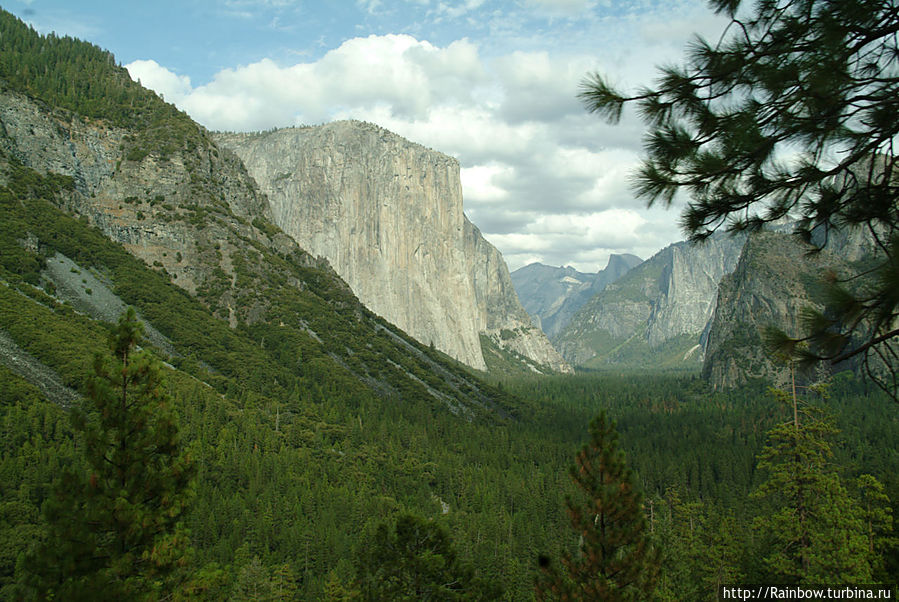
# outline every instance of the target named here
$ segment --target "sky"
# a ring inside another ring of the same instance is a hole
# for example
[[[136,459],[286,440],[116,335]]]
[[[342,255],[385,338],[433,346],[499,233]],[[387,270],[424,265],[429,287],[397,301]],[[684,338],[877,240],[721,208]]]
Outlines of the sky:
[[[587,111],[577,96],[586,75],[597,71],[626,92],[653,83],[660,65],[683,63],[687,43],[697,35],[715,40],[727,24],[701,0],[162,0],[110,3],[106,0],[14,0],[2,6],[40,31],[84,39],[112,52],[134,77],[211,130],[251,131],[352,119],[375,123],[413,141],[457,158],[460,164],[465,214],[504,255],[511,271],[535,261],[592,273],[604,267],[611,253],[632,253],[644,259],[681,238],[678,206],[649,208],[631,192],[630,178],[639,163],[644,127],[627,109],[620,123],[612,126]]]

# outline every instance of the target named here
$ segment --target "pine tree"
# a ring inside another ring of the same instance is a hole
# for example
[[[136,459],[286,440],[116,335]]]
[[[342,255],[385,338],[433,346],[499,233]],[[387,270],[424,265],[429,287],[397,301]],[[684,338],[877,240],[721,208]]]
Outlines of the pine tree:
[[[264,601],[268,602],[277,599],[274,593],[270,570],[262,562],[258,556],[254,556],[251,560],[242,566],[237,576],[229,598],[233,602],[255,601],[260,602]]]
[[[87,386],[89,395],[83,408],[73,411],[72,422],[81,439],[87,467],[86,474],[74,470],[65,475],[53,498],[47,500],[44,510],[49,526],[49,536],[29,559],[31,591],[39,596],[70,600],[122,599],[137,600],[154,598],[167,589],[169,578],[186,563],[189,551],[187,536],[179,522],[190,497],[193,466],[181,448],[175,418],[161,379],[160,365],[147,352],[138,350],[143,327],[130,307],[121,317],[109,340],[113,359],[99,354],[94,359],[94,374]]]
[[[590,440],[576,456],[576,464],[571,470],[571,476],[580,492],[581,500],[567,499],[567,510],[572,526],[580,538],[576,554],[563,553],[561,572],[545,557],[540,558],[541,572],[536,585],[537,599],[626,601],[648,599],[654,591],[659,572],[659,555],[649,541],[642,506],[642,497],[635,487],[632,475],[617,444],[618,436],[613,424],[607,423],[604,412],[590,423]]]
[[[788,216],[797,219],[799,237],[823,249],[838,231],[860,231],[876,250],[863,273],[831,282],[827,312],[808,312],[804,338],[811,344],[802,357],[807,360],[838,362],[860,359],[875,382],[899,399],[899,173],[897,156],[899,67],[896,33],[899,28],[899,15],[894,0],[794,0],[747,2],[741,0],[709,0],[715,11],[732,19],[716,42],[697,39],[690,47],[687,65],[664,67],[657,87],[626,94],[615,90],[600,74],[591,74],[583,84],[581,98],[589,109],[617,122],[625,104],[635,103],[650,132],[643,147],[647,155],[635,178],[637,194],[649,202],[670,205],[680,190],[691,195],[680,222],[692,240],[703,241],[719,228],[734,231],[754,230]]]
[[[683,502],[676,487],[669,487],[665,493],[664,499],[658,507],[660,518],[655,525],[654,540],[665,544],[662,550],[662,567],[657,595],[660,600],[717,600],[720,585],[741,582],[741,576],[737,569],[741,548],[737,525],[732,515],[701,501]]]
[[[869,474],[862,474],[855,479],[855,488],[858,494],[862,525],[868,543],[869,553],[873,556],[872,567],[876,582],[889,582],[889,570],[886,565],[886,559],[889,552],[896,550],[899,545],[899,540],[893,535],[893,517],[889,498],[884,490],[884,486],[873,476]]]
[[[360,595],[358,591],[356,591],[345,585],[339,576],[336,570],[332,569],[328,574],[324,589],[325,600],[328,602],[345,602],[349,600],[358,600]]]
[[[830,440],[838,431],[816,406],[801,403],[793,396],[793,419],[772,428],[768,434],[768,442],[759,455],[758,469],[768,473],[767,479],[753,492],[752,497],[771,500],[773,504],[771,511],[756,518],[754,525],[757,531],[771,537],[766,544],[768,553],[764,560],[770,579],[790,583],[870,583],[872,575],[871,564],[874,558],[870,550],[863,526],[862,513],[856,501],[848,493],[831,461],[833,455]],[[789,401],[791,396],[780,394],[782,398]]]
[[[458,558],[448,532],[437,523],[412,515],[403,515],[398,518],[394,530],[383,524],[379,525],[374,537],[360,556],[357,574],[357,584],[363,600],[489,600],[501,598],[502,592],[499,588],[480,579],[471,568]]]

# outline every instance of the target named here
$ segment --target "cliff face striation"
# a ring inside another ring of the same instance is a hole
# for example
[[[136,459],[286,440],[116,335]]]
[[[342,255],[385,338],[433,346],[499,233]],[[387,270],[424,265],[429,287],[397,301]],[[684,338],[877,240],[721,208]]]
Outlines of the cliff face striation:
[[[153,119],[118,125],[107,119],[86,117],[7,87],[0,79],[0,188],[14,181],[19,199],[3,218],[22,226],[12,247],[26,249],[36,264],[49,264],[31,282],[72,307],[101,320],[114,319],[123,303],[133,306],[145,317],[150,341],[205,382],[234,378],[228,394],[259,384],[278,399],[288,399],[293,381],[305,397],[333,390],[354,398],[364,396],[416,398],[436,402],[468,420],[509,415],[501,396],[453,362],[423,346],[363,306],[325,260],[312,257],[272,222],[268,201],[235,153],[219,147],[202,127],[146,91],[144,101]],[[77,224],[70,235],[57,229],[66,220]],[[41,211],[51,216],[46,224],[34,222]],[[488,310],[495,302],[487,290],[483,302]],[[45,175],[48,183],[29,191]]]
[[[239,317],[245,319],[260,312],[264,300],[239,297],[231,284],[236,275],[231,255],[243,253],[248,240],[287,252],[294,243],[281,232],[271,237],[251,225],[252,219],[270,219],[267,202],[234,154],[217,148],[202,128],[186,119],[173,120],[171,127],[178,129],[184,147],[165,151],[144,152],[140,145],[153,146],[135,131],[47,106],[15,91],[0,89],[0,150],[38,172],[59,174],[71,177],[75,186],[65,201],[67,211],[83,216],[108,236],[158,270],[167,273],[175,283],[191,293],[207,297],[209,304],[218,308],[217,313],[235,324]]]
[[[682,242],[671,245],[628,272],[591,299],[576,313],[569,323],[553,340],[566,359],[573,364],[597,367],[612,365],[697,365],[701,359],[700,338],[714,312],[718,282],[736,266],[744,238],[721,235],[713,237],[700,246]]]
[[[259,134],[216,134],[219,144],[235,151],[269,199],[274,222],[311,254],[325,258],[368,308],[395,324],[424,344],[430,344],[474,368],[486,369],[480,338],[484,334],[503,348],[526,357],[531,363],[558,371],[568,368],[539,329],[535,328],[515,296],[509,274],[501,255],[464,216],[458,163],[454,159],[411,142],[374,125],[357,122],[338,122],[316,127],[292,128]]]

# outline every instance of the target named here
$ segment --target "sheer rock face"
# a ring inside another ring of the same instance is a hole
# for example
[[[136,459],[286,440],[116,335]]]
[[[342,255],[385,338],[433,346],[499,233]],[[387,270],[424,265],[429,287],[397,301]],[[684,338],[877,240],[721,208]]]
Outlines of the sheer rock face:
[[[487,242],[463,214],[459,165],[455,159],[410,142],[374,125],[357,122],[338,122],[322,126],[284,129],[260,134],[218,134],[217,141],[240,155],[254,179],[268,195],[274,222],[311,254],[325,258],[366,306],[415,337],[478,369],[486,369],[479,338],[482,333],[497,339],[501,330],[517,332],[502,345],[520,351],[539,364],[556,369],[568,368],[540,331],[535,328],[515,297],[508,271],[499,252]]]
[[[540,328],[534,325],[529,315],[519,301],[506,264],[500,252],[483,237],[478,229],[466,219],[464,223],[466,256],[468,260],[468,271],[473,281],[480,332],[490,338],[496,346],[528,359],[527,365],[536,372],[545,367],[558,372],[572,372],[571,368],[563,360]]]
[[[651,347],[657,347],[667,340],[681,334],[697,334],[702,332],[712,316],[715,308],[718,286],[722,277],[734,270],[745,238],[725,235],[713,238],[701,245],[680,244],[667,247],[666,262],[659,284],[659,295],[652,308],[646,336]]]
[[[0,88],[0,147],[27,166],[45,174],[49,172],[72,176],[79,191],[88,195],[97,193],[114,176],[116,163],[120,158],[120,149],[123,138],[128,132],[121,128],[101,127],[61,111],[55,113],[26,96]]]
[[[183,148],[164,157],[152,152],[138,161],[127,160],[125,142],[137,132],[49,107],[22,94],[0,87],[0,149],[41,173],[56,173],[72,177],[74,188],[65,200],[65,209],[81,216],[155,269],[165,272],[181,287],[193,295],[205,292],[207,301],[234,326],[238,318],[252,322],[265,309],[265,299],[239,299],[234,290],[235,273],[232,258],[247,252],[247,239],[268,246],[283,254],[301,253],[295,242],[282,233],[270,237],[249,223],[257,217],[270,218],[268,204],[234,153],[217,148],[203,128],[196,126],[192,134],[193,148]]]
[[[844,274],[849,267],[842,258],[826,250],[816,254],[809,254],[811,247],[786,232],[759,232],[750,236],[743,249],[736,269],[720,281],[715,312],[703,341],[705,353],[703,376],[715,387],[734,388],[753,378],[765,378],[783,387],[789,380],[789,371],[785,365],[773,361],[763,342],[763,333],[766,327],[775,327],[794,337],[802,336],[801,315],[805,308],[823,310],[824,291],[821,278],[828,269]],[[813,380],[821,374],[802,375]]]
[[[735,268],[745,238],[717,235],[700,245],[682,242],[671,245],[631,270],[584,305],[554,340],[564,357],[573,364],[597,365],[638,362],[647,365],[660,359],[655,356],[663,349],[668,361],[678,357],[698,361],[697,349],[702,335],[714,311],[719,280]],[[667,348],[677,340],[676,348]]]

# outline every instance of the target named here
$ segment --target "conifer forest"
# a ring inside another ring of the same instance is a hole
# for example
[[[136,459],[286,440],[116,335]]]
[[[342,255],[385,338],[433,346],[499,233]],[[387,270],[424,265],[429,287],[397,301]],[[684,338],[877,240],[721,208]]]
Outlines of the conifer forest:
[[[82,39],[40,33],[0,9],[0,600],[720,600],[721,587],[752,583],[791,586],[882,585],[895,599],[899,574],[899,401],[899,167],[893,150],[899,134],[899,10],[891,0],[712,1],[710,8],[731,20],[741,35],[695,44],[688,65],[665,68],[655,89],[617,90],[599,73],[584,75],[580,101],[597,119],[617,120],[624,106],[635,105],[650,128],[635,194],[650,203],[670,204],[680,191],[691,199],[679,219],[696,245],[717,231],[751,235],[788,215],[797,218],[797,237],[821,246],[841,228],[859,230],[875,250],[839,275],[816,274],[825,302],[803,312],[797,328],[772,327],[757,335],[760,352],[789,379],[748,378],[737,387],[718,386],[699,365],[575,367],[570,375],[520,367],[519,356],[483,340],[488,371],[476,370],[415,339],[365,307],[325,261],[308,254],[259,209],[265,199],[235,155],[218,147],[204,127],[130,78],[112,54]],[[96,187],[50,155],[58,139],[79,148],[107,148]],[[178,239],[179,249],[148,246],[134,231]],[[801,162],[785,166],[776,155],[780,145],[804,148]],[[842,163],[820,162],[827,145],[843,148]],[[99,132],[90,144],[77,132]]]

